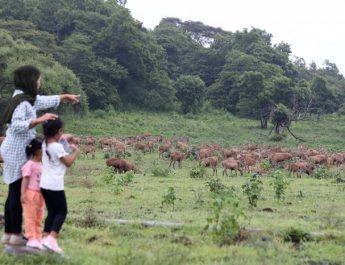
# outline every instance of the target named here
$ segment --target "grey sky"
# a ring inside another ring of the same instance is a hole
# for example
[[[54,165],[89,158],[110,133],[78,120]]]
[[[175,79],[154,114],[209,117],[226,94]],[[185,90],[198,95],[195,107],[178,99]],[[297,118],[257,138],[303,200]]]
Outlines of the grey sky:
[[[263,29],[272,34],[274,43],[285,41],[291,45],[293,55],[305,58],[308,65],[313,59],[320,68],[326,58],[337,65],[340,72],[345,75],[345,0],[339,0],[226,0],[216,0],[212,1],[208,0],[127,0],[126,7],[130,10],[133,17],[142,22],[145,27],[152,29],[160,22],[161,18],[168,17],[177,17],[184,21],[187,20],[200,21],[207,25],[216,27],[220,27],[225,30],[232,31],[240,30],[253,27]]]

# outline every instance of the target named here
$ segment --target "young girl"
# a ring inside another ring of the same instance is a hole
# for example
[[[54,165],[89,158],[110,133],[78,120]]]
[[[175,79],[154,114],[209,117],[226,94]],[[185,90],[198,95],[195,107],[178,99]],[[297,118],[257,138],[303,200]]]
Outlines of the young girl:
[[[5,109],[1,109],[1,115],[0,124],[7,124],[6,138],[1,145],[0,152],[4,162],[3,173],[3,180],[8,186],[8,193],[4,209],[5,220],[4,233],[0,242],[7,244],[15,244],[19,245],[26,244],[26,240],[22,235],[22,207],[20,199],[21,193],[21,183],[22,179],[21,168],[28,161],[25,152],[25,148],[36,135],[35,126],[47,120],[55,119],[57,116],[51,113],[47,113],[37,118],[37,111],[45,110],[51,108],[57,108],[61,101],[68,101],[73,104],[79,102],[78,95],[67,94],[51,96],[40,96],[39,93],[41,82],[41,74],[39,69],[31,65],[25,65],[15,69],[13,79],[15,87],[13,95]]]
[[[23,208],[24,216],[24,220],[25,234],[29,241],[25,244],[29,247],[43,249],[43,246],[41,245],[42,233],[42,224],[44,204],[44,200],[42,195],[40,191],[40,180],[42,168],[41,164],[42,154],[42,140],[39,138],[34,138],[26,148],[26,154],[29,159],[25,164],[22,169],[23,180],[21,186],[21,201]]]
[[[44,198],[48,212],[44,226],[44,232],[46,235],[42,242],[44,247],[60,254],[64,253],[57,243],[57,238],[67,214],[67,206],[64,188],[64,178],[66,167],[71,166],[77,157],[78,151],[75,145],[69,145],[74,151],[69,155],[65,150],[63,145],[59,142],[63,133],[63,122],[58,117],[57,119],[46,121],[43,125],[43,131],[45,139],[42,145],[42,153],[43,151],[42,160],[42,172],[40,184],[42,194]]]

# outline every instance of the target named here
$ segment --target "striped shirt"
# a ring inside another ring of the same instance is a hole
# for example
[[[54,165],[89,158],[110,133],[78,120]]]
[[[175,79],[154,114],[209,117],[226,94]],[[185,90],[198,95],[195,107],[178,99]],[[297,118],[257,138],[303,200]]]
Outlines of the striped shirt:
[[[37,111],[52,108],[57,108],[60,103],[60,98],[58,95],[52,96],[43,96],[37,95],[36,100],[33,106],[27,101],[20,103],[13,112],[11,123],[7,124],[8,128],[6,132],[6,137],[1,146],[0,152],[4,162],[3,175],[3,179],[6,184],[10,184],[21,178],[21,169],[22,167],[28,159],[26,156],[25,151],[26,146],[36,137],[36,132],[35,128],[29,128],[30,123],[37,118]],[[21,90],[15,90],[13,96],[23,93]]]

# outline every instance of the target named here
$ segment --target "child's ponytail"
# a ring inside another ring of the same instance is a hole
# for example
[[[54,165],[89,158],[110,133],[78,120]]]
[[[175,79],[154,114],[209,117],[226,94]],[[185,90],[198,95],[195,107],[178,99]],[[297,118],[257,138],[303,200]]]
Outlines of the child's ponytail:
[[[42,149],[42,139],[38,137],[34,139],[26,146],[25,151],[28,159],[34,155],[38,150]]]
[[[43,132],[45,139],[47,145],[47,138],[49,138],[53,137],[58,133],[61,128],[63,128],[63,123],[61,119],[59,118],[55,118],[57,119],[45,121],[43,124]],[[48,151],[46,149],[46,153],[50,161],[51,157]]]

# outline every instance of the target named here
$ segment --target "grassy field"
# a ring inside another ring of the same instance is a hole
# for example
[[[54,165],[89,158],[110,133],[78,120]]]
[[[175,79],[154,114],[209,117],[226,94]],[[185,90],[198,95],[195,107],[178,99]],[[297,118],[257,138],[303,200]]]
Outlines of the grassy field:
[[[293,178],[284,173],[288,185],[284,200],[278,202],[274,197],[273,178],[268,173],[260,179],[263,183],[263,189],[257,207],[250,207],[241,187],[250,176],[222,176],[219,166],[217,179],[226,187],[233,187],[239,200],[238,209],[245,214],[237,219],[245,234],[244,238],[223,246],[210,230],[205,230],[207,219],[215,215],[215,197],[207,183],[212,178],[210,168],[204,178],[190,178],[190,172],[197,165],[197,161],[190,159],[183,162],[182,169],[168,170],[169,161],[158,158],[158,151],[146,155],[129,149],[130,159],[140,170],[141,174],[135,174],[133,180],[119,192],[115,192],[114,185],[106,184],[104,178],[106,171],[104,155],[98,149],[95,160],[80,158],[68,171],[65,181],[69,209],[69,213],[60,238],[61,246],[65,250],[67,258],[46,255],[28,256],[16,258],[0,253],[0,264],[247,264],[345,264],[345,183],[337,183],[334,176],[345,178],[342,168],[327,171],[329,176],[318,179],[304,175],[302,178]],[[100,136],[125,136],[149,133],[166,137],[189,137],[193,146],[203,143],[218,143],[224,146],[238,146],[248,143],[297,147],[300,142],[288,136],[279,142],[272,142],[267,135],[269,131],[260,130],[258,121],[238,119],[227,113],[212,111],[208,114],[192,115],[181,115],[174,113],[162,114],[141,112],[129,113],[96,113],[83,118],[65,117],[66,131],[79,135]],[[316,148],[322,146],[331,151],[345,149],[345,118],[336,116],[326,116],[319,120],[295,123],[291,127],[294,133],[305,140],[308,146]],[[109,219],[120,219],[133,220],[138,222],[152,220],[165,222],[182,223],[183,227],[150,227],[139,224],[124,225],[105,221]],[[319,236],[304,238],[298,243],[287,240],[287,236],[293,229],[304,232],[320,232]],[[166,204],[162,205],[163,196],[167,187],[173,187],[176,195],[174,206]],[[0,184],[0,203],[2,208],[6,197],[7,185]],[[233,209],[224,207],[224,213]]]

